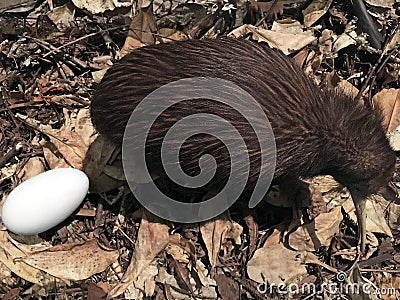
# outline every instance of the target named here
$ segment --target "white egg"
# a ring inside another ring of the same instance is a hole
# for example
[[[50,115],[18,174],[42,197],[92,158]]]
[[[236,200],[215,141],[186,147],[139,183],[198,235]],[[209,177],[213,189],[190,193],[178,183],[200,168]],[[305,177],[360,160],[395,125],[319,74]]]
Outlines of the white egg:
[[[63,221],[77,209],[87,194],[89,186],[89,180],[85,173],[76,169],[68,168],[60,168],[48,171],[35,176],[25,181],[15,188],[9,195],[4,203],[2,210],[2,221],[9,230],[17,234],[31,235],[43,232],[57,225]]]

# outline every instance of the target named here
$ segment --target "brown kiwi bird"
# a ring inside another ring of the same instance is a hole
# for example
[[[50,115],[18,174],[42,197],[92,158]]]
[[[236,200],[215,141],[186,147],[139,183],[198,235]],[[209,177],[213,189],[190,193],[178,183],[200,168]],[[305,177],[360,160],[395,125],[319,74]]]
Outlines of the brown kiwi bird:
[[[129,117],[138,104],[151,92],[168,83],[185,78],[202,77],[218,78],[230,81],[249,93],[261,106],[272,127],[276,145],[276,164],[274,180],[288,180],[326,174],[332,176],[349,189],[355,205],[359,229],[359,241],[363,252],[365,248],[366,222],[365,202],[368,198],[387,186],[394,173],[396,156],[386,137],[380,113],[372,108],[361,105],[349,96],[341,92],[319,88],[290,58],[264,44],[245,40],[223,38],[214,40],[190,40],[142,47],[125,56],[108,70],[95,92],[91,107],[91,117],[96,128],[104,137],[117,144],[121,144]],[[168,129],[181,118],[197,112],[213,113],[228,120],[241,132],[248,147],[251,169],[246,189],[253,189],[260,166],[260,148],[257,137],[239,113],[220,104],[206,99],[191,99],[171,108],[153,125],[146,142],[146,159],[159,176],[167,176],[161,170],[160,157],[156,154]],[[221,143],[214,136],[198,135],[185,141],[183,155],[179,158],[183,170],[192,175],[198,173],[198,159],[204,152],[213,155],[218,163],[217,184],[223,184],[229,173],[229,154]]]

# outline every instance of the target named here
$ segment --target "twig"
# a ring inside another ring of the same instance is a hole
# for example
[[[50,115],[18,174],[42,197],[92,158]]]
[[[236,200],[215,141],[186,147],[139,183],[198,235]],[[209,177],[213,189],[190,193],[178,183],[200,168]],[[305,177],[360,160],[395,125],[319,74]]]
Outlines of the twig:
[[[360,45],[359,48],[369,52],[377,55],[381,55],[383,52],[382,50],[373,48],[369,46],[364,45]],[[398,64],[400,63],[400,58],[397,57],[391,54],[388,54],[390,58],[390,62],[392,62]]]
[[[6,13],[9,9],[10,10],[27,6],[31,6],[31,5],[36,3],[36,1],[30,1],[29,0],[16,4],[7,6],[0,10],[0,14]]]
[[[360,268],[359,270],[362,272],[379,272],[396,273],[400,273],[400,270],[394,270],[382,269],[366,268]]]
[[[69,46],[74,44],[78,42],[89,38],[96,35],[101,34],[105,32],[116,30],[121,28],[128,27],[128,25],[120,25],[122,26],[118,26],[107,29],[101,30],[97,32],[92,33],[76,39],[76,40],[71,41],[63,45],[53,49],[42,56],[44,58],[54,53],[58,52],[62,49]]]
[[[70,65],[76,69],[80,71],[87,68],[87,66],[78,59],[63,52],[61,53],[56,53],[55,56],[63,62]],[[51,50],[55,49],[55,47],[49,43],[38,39],[33,37],[25,36],[23,37],[30,39],[35,42],[42,47],[47,50]]]
[[[384,60],[384,62],[380,68],[384,66],[392,56],[392,52],[393,54],[397,48],[392,49],[392,51],[388,53],[387,52],[387,47],[395,36],[397,31],[399,28],[398,24],[390,36],[390,38],[385,42],[385,46],[384,46],[379,58],[373,67],[369,72],[367,77],[364,81],[355,99],[359,101],[363,93],[367,87],[374,73],[376,74],[375,71],[378,67],[383,59],[384,55],[388,55],[387,59]],[[370,105],[372,104],[371,102]]]
[[[383,68],[387,64],[390,59],[391,55],[390,54],[394,52],[395,52],[396,49],[393,49],[389,55],[385,58],[381,64],[377,69],[375,74],[379,74]],[[371,88],[369,90],[369,101],[371,105],[373,104],[372,101],[372,88]],[[374,85],[376,78],[376,76],[373,76],[371,81],[370,86],[371,87]],[[397,51],[398,53],[398,50]]]
[[[13,157],[17,154],[19,153],[20,149],[19,147],[18,151],[16,147],[13,147],[12,149],[7,152],[4,156],[0,158],[0,168],[1,168]]]

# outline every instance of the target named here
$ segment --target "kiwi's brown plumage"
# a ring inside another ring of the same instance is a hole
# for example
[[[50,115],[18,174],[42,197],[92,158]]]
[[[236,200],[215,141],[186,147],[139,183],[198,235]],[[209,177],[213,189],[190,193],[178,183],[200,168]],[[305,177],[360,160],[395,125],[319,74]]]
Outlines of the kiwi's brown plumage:
[[[139,102],[148,94],[159,87],[175,80],[192,77],[214,77],[228,80],[236,84],[252,95],[263,108],[272,126],[276,141],[277,159],[275,178],[290,177],[306,177],[322,174],[332,174],[337,180],[350,188],[361,188],[364,194],[374,193],[382,186],[386,185],[394,172],[395,155],[390,147],[381,124],[381,117],[377,111],[359,104],[346,95],[338,92],[321,90],[291,59],[265,45],[243,40],[225,38],[214,40],[193,40],[148,46],[133,51],[109,69],[97,89],[91,107],[91,114],[94,125],[101,134],[117,144],[121,144],[124,130],[131,113]],[[156,169],[160,166],[157,162],[160,158],[156,153],[160,148],[162,138],[170,126],[184,116],[198,112],[209,112],[222,116],[238,127],[248,145],[251,162],[251,175],[248,184],[254,183],[260,163],[259,153],[260,149],[254,133],[246,122],[238,114],[215,102],[198,99],[186,101],[170,109],[153,127],[147,142],[147,156]],[[195,174],[198,170],[198,158],[204,153],[211,153],[219,163],[217,181],[223,182],[229,171],[229,158],[222,143],[210,136],[198,135],[185,143],[181,158],[184,171]]]

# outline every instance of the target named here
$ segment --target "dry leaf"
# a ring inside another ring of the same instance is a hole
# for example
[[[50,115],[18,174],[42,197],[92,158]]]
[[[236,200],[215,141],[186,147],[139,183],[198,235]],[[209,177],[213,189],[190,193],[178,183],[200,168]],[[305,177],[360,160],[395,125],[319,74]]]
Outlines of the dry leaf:
[[[156,285],[155,278],[157,276],[158,272],[158,263],[154,263],[150,265],[139,275],[137,282],[136,280],[135,285],[139,289],[144,291],[144,296],[149,297],[153,296],[155,289]]]
[[[336,71],[334,70],[332,70],[332,71],[326,74],[326,79],[325,77],[324,83],[325,83],[327,88],[331,89],[336,87],[340,81],[341,80],[339,76],[338,76]]]
[[[98,84],[98,82],[99,84],[109,68],[108,66],[107,68],[105,68],[101,70],[92,72],[91,74],[93,79],[94,79],[94,82]]]
[[[382,233],[390,237],[393,237],[390,229],[388,224],[384,218],[387,207],[384,200],[381,196],[376,196],[376,201],[367,201],[366,209],[367,213],[367,230],[371,232],[378,233]]]
[[[181,31],[175,30],[177,29],[166,28],[162,28],[159,30],[159,34],[162,36],[161,41],[164,43],[174,41],[179,41],[186,40],[190,37],[188,35]]]
[[[322,61],[325,61],[325,57],[322,53],[317,55],[318,54],[314,51],[310,51],[305,64],[304,70],[306,74],[310,75],[310,76],[315,74],[320,67]],[[319,83],[319,77],[316,77],[314,76],[315,81],[318,85]]]
[[[105,299],[106,297],[108,284],[103,282],[99,282],[98,284],[90,283],[87,286],[87,299]]]
[[[216,286],[216,282],[214,279],[210,277],[210,274],[212,274],[212,272],[210,272],[202,262],[202,261],[198,259],[195,263],[196,263],[196,267],[197,273],[198,278],[195,280],[199,279],[200,282],[199,283],[204,287],[210,287],[210,286],[214,287]]]
[[[77,169],[82,169],[83,163],[88,146],[84,142],[79,135],[74,132],[69,130],[64,127],[58,130],[57,129],[43,128],[43,132],[48,136],[49,136],[50,140],[55,146],[59,152],[70,166]]]
[[[111,264],[116,261],[119,255],[118,250],[106,250],[98,246],[97,241],[93,239],[82,243],[78,243],[62,245],[50,248],[48,250],[34,253],[20,259],[22,261],[31,266],[59,278],[71,280],[83,280],[95,274],[103,271]]]
[[[169,274],[164,267],[160,267],[158,275],[155,281],[163,284],[166,286],[170,286],[169,292],[171,296],[171,299],[178,300],[182,299],[183,300],[188,300],[192,298],[186,294],[180,293],[181,288],[178,283],[176,279],[173,275]]]
[[[346,80],[341,80],[338,84],[336,88],[337,89],[342,90],[345,94],[349,95],[353,98],[355,98],[358,94],[359,90],[356,87]]]
[[[153,34],[157,31],[156,21],[153,12],[153,5],[150,5],[146,8],[141,8],[137,15],[134,16],[129,28],[128,37],[127,37],[124,45],[121,50],[120,55],[121,57],[125,55],[135,49],[141,47],[145,45],[151,45],[155,43],[155,39]]]
[[[366,228],[368,232],[381,233],[385,234],[390,237],[392,237],[392,233],[384,217],[386,208],[385,200],[382,200],[381,196],[376,195],[373,197],[379,201],[371,200],[373,199],[368,199],[366,203],[366,210],[367,214],[366,221]],[[358,221],[355,215],[355,211],[353,201],[349,199],[342,206],[349,215],[354,222]]]
[[[70,166],[61,155],[58,156],[50,149],[55,147],[50,143],[50,144],[45,143],[47,144],[42,147],[44,155],[44,157],[46,160],[47,164],[48,164],[50,169],[62,168],[66,168],[70,167]]]
[[[0,183],[7,179],[13,178],[18,168],[18,164],[11,164],[10,166],[6,166],[0,169]]]
[[[299,34],[304,34],[303,27],[299,21],[295,20],[288,18],[290,19],[278,20],[273,22],[271,29],[273,31],[283,33],[296,35]]]
[[[337,37],[332,48],[333,52],[333,53],[337,54],[340,50],[345,48],[351,45],[356,45],[357,43],[356,39],[357,37],[357,33],[354,31],[350,31],[352,32],[346,32]]]
[[[78,112],[75,120],[73,125],[75,131],[80,137],[85,144],[85,145],[89,145],[95,140],[96,136],[94,127],[91,121],[91,118],[89,109],[85,108],[81,108]]]
[[[19,171],[17,175],[20,180],[20,181],[24,181],[32,177],[42,173],[45,171],[45,162],[43,158],[41,157],[31,157],[27,162],[20,171]]]
[[[12,273],[11,271],[6,265],[1,262],[0,263],[0,284],[6,284],[6,283],[7,279],[12,277]],[[16,284],[16,282],[13,283]],[[6,286],[8,285],[4,285]]]
[[[202,32],[210,28],[216,29],[213,25],[214,23],[214,15],[212,14],[207,14],[205,10],[204,9],[204,13],[202,17],[199,14],[199,19],[196,20],[191,28],[185,31],[186,35],[192,38],[199,38],[201,33]]]
[[[88,10],[90,13],[95,14],[103,13],[108,10],[113,10],[118,7],[127,7],[132,6],[133,1],[131,0],[125,1],[127,0],[93,0],[89,1],[85,0],[72,0],[75,6],[81,9]]]
[[[175,233],[170,236],[170,241],[167,247],[166,248],[166,252],[172,256],[174,260],[178,261],[179,262],[188,264],[191,263],[191,258],[196,260],[196,250],[195,246],[191,240],[188,240],[180,236],[179,234]]]
[[[121,172],[123,172],[121,164],[115,167],[121,171],[117,172],[116,171],[112,172],[108,168],[107,174],[104,172],[107,164],[110,163],[114,163],[112,158],[116,156],[119,151],[116,146],[112,143],[106,140],[102,136],[98,136],[94,142],[90,146],[86,154],[83,171],[86,173],[90,180],[90,191],[93,192],[100,193],[115,189],[123,184],[123,181],[118,180],[121,178],[113,178],[112,176],[117,173],[119,177]]]
[[[222,300],[227,300],[240,299],[240,293],[239,286],[237,282],[231,278],[223,274],[217,274],[215,277],[218,286],[218,290]]]
[[[124,170],[122,165],[105,165],[103,170],[104,174],[105,174],[113,179],[117,180],[118,181],[124,181],[126,180]]]
[[[242,26],[233,30],[229,35],[232,35],[236,37],[239,37],[247,33],[252,33],[254,38],[259,41],[263,41],[267,43],[270,47],[279,49],[287,55],[293,52],[301,49],[307,45],[315,41],[317,39],[312,34],[312,32],[303,32],[303,34],[290,34],[277,32],[270,30],[263,29],[250,25],[246,24]]]
[[[393,38],[392,37],[389,43],[386,47],[387,50],[389,51],[394,49],[398,47],[399,44],[400,46],[400,31],[398,30],[397,30]]]
[[[309,27],[312,25],[322,17],[328,10],[333,0],[314,0],[307,8],[303,10],[304,22],[305,27]]]
[[[307,49],[302,49],[296,54],[295,55],[293,58],[295,62],[298,66],[303,67],[304,64],[306,60],[309,53],[309,50]]]
[[[386,213],[387,211],[387,216],[389,228],[390,228],[394,235],[396,235],[400,233],[400,205],[399,201],[391,201],[387,206]]]
[[[57,7],[47,13],[47,17],[55,24],[60,31],[62,31],[68,27],[70,27],[74,19],[74,10],[75,8],[70,2],[62,6]]]
[[[198,295],[205,298],[210,299],[217,299],[216,286],[215,280],[210,277],[209,272],[202,262],[198,259],[195,263],[197,268],[190,268],[178,263],[173,265],[175,276],[179,278],[178,281],[180,284],[180,289],[187,291],[192,295]],[[192,297],[188,298],[192,300]]]
[[[333,40],[335,36],[335,35],[332,31],[328,29],[324,29],[319,39],[318,44],[321,55],[322,54],[327,57],[332,57],[332,52]]]
[[[395,151],[400,151],[400,124],[394,131],[387,135],[388,138],[390,143],[391,148]]]
[[[324,263],[320,261],[316,255],[310,252],[303,252],[301,256],[302,263],[305,264],[315,264],[320,266],[328,270],[333,273],[338,273],[339,271],[335,268],[331,267],[331,266]]]
[[[187,254],[183,248],[176,244],[172,244],[170,243],[166,248],[166,252],[171,255],[174,260],[180,263],[184,263],[188,264],[189,262],[189,255]]]
[[[258,234],[258,223],[255,221],[253,216],[249,214],[244,219],[245,222],[248,228],[249,249],[249,254],[250,252],[251,256],[256,249],[256,246]]]
[[[204,242],[207,249],[208,256],[213,269],[217,265],[218,259],[218,255],[224,243],[226,238],[233,238],[236,242],[240,242],[240,235],[242,232],[242,227],[238,224],[229,219],[226,214],[223,214],[209,221],[205,222],[200,225],[200,229],[202,236]]]
[[[64,114],[66,118],[65,124],[59,129],[54,129],[49,125],[44,125],[37,121],[20,114],[15,114],[33,127],[47,135],[50,139],[51,143],[57,148],[57,150],[63,157],[68,164],[70,166],[77,169],[82,169],[84,159],[92,137],[94,134],[94,128],[90,120],[88,109],[81,109],[81,110],[76,119],[71,119],[69,113],[65,109]],[[52,164],[62,164],[57,160],[53,156],[50,156]],[[47,153],[49,156],[49,152],[55,153],[49,148]]]
[[[232,239],[236,245],[240,245],[242,243],[241,238],[241,236],[243,232],[243,227],[239,224],[235,222],[231,222],[231,227],[230,225],[229,231],[226,232],[223,237],[225,239]]]
[[[281,241],[282,231],[277,228],[276,227],[272,233],[267,239],[264,244],[263,247],[266,248],[273,245],[277,245],[277,244],[281,243]]]
[[[157,263],[153,262],[145,268],[138,277],[136,281],[129,286],[124,292],[125,299],[140,299],[152,297],[155,291],[156,283],[155,279],[158,274],[158,268]]]
[[[317,216],[311,223],[302,225],[294,233],[290,233],[288,241],[290,246],[294,249],[301,251],[313,251],[317,250],[322,246],[329,246],[331,241],[332,237],[339,232],[339,226],[342,220],[341,208],[336,206],[331,212],[327,213],[323,213]]]
[[[142,220],[140,226],[137,239],[135,246],[135,253],[126,272],[121,280],[110,292],[108,296],[111,297],[115,297],[123,293],[131,284],[136,282],[142,273],[152,262],[157,255],[168,245],[169,240],[168,225],[161,223],[159,219],[149,213],[147,213],[143,210]]]
[[[312,183],[317,186],[321,193],[327,193],[337,189],[341,186],[340,185],[332,176],[328,175],[323,175],[319,176],[316,176],[311,179],[305,180],[303,181]]]
[[[382,113],[383,117],[383,121],[384,127],[388,133],[393,132],[400,124],[400,90],[391,88],[392,89],[384,89],[375,95],[372,100],[373,100],[374,105],[380,109]]]
[[[0,234],[0,262],[6,266],[7,268],[20,277],[30,282],[37,284],[41,286],[47,286],[53,284],[56,280],[56,278],[42,271],[37,268],[31,266],[23,261],[16,259],[22,257],[23,257],[27,254],[24,252],[9,241],[9,237],[7,232],[1,229]]]
[[[247,267],[247,271],[249,278],[259,283],[263,283],[266,281],[271,284],[277,285],[281,283],[287,283],[297,278],[307,274],[306,266],[302,264],[302,258],[304,255],[299,252],[290,250],[286,248],[281,244],[280,244],[258,249],[248,263]]]
[[[186,291],[192,295],[194,295],[194,289],[192,286],[191,282],[190,269],[185,265],[172,260],[171,259],[170,264],[170,265],[176,278],[178,279],[178,282],[183,290]]]
[[[270,2],[264,2],[252,0],[249,0],[250,8],[257,11],[261,13],[269,13],[270,15],[275,14],[283,14],[283,10],[284,6],[282,2],[280,1],[276,1],[276,3]]]
[[[196,269],[192,270],[191,274],[197,271],[197,276],[190,277],[190,281],[191,289],[195,291],[195,295],[199,295],[199,298],[210,299],[217,299],[216,284],[215,280],[211,279],[209,274],[207,270],[204,265],[200,260],[196,260]],[[188,300],[194,298],[185,293],[181,293],[178,291],[182,291],[182,287],[178,283],[176,278],[172,275],[168,274],[164,267],[160,267],[158,275],[156,281],[165,285],[165,287],[171,287],[169,290],[170,295],[170,299],[181,299]]]
[[[364,1],[370,5],[378,7],[387,8],[392,8],[396,1],[397,0],[366,0]]]

